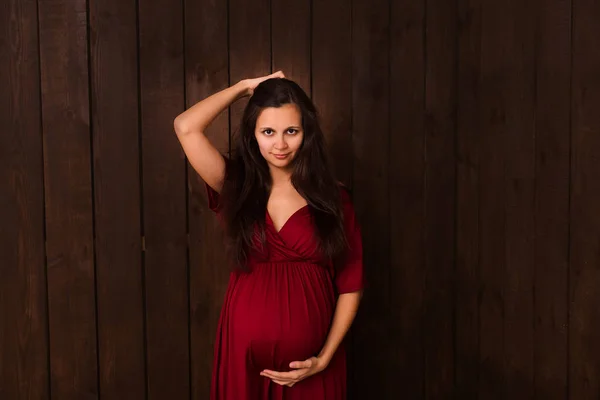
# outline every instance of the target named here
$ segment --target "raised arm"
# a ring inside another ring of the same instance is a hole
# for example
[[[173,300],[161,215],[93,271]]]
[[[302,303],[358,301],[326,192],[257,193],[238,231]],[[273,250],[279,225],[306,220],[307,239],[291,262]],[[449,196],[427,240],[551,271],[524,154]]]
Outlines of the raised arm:
[[[216,117],[231,104],[248,93],[247,87],[242,80],[236,84],[212,95],[197,103],[176,117],[174,121],[174,129],[185,153],[191,165],[206,183],[219,193],[221,190],[225,173],[225,160],[218,150],[213,146],[205,135],[205,130]]]
[[[207,138],[204,133],[209,124],[224,110],[239,98],[252,94],[255,87],[264,80],[275,77],[283,77],[281,71],[268,76],[252,79],[245,79],[232,86],[214,94],[199,102],[175,118],[174,123],[175,132],[190,163],[203,180],[217,192],[221,191],[225,174],[225,161],[223,157]]]

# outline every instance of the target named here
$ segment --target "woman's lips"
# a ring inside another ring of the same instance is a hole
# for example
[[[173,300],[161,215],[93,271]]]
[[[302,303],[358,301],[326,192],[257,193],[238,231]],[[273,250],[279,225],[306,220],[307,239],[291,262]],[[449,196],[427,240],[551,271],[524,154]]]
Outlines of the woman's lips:
[[[289,154],[289,153],[287,154],[272,154],[278,159],[285,159]]]

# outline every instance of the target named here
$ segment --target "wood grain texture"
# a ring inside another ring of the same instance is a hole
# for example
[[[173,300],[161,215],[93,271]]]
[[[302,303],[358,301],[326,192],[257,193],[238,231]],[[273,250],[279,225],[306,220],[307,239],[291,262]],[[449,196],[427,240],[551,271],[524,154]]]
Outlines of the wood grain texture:
[[[506,273],[506,200],[505,185],[506,173],[505,169],[507,152],[505,138],[509,90],[507,85],[508,79],[508,62],[510,55],[506,38],[506,26],[507,12],[503,6],[494,1],[483,1],[481,13],[481,44],[480,65],[481,71],[480,112],[477,117],[481,120],[480,131],[481,138],[480,145],[479,227],[480,237],[479,243],[480,261],[479,304],[479,368],[478,397],[484,399],[505,399],[506,383],[506,374],[504,368],[504,351],[505,347],[504,328],[504,284]]]
[[[189,283],[187,245],[187,234],[186,165],[184,155],[173,130],[173,119],[184,110],[183,10],[180,2],[175,3],[165,0],[141,0],[139,4],[139,24],[140,58],[143,213],[143,229],[145,240],[145,254],[144,259],[147,353],[147,383],[148,399],[189,398],[190,388],[189,320]]]
[[[598,112],[600,105],[600,55],[598,51],[600,6],[598,2],[590,0],[573,1],[572,61],[571,146],[570,260],[569,283],[569,398],[574,399],[591,399],[600,397],[600,343],[598,339],[600,328],[600,268],[600,214],[597,207],[600,202],[600,172],[598,155],[600,150],[600,116]]]
[[[229,0],[229,68],[230,84],[232,85],[243,79],[264,76],[271,73],[272,60],[271,43],[271,0],[257,0],[250,2],[243,0]],[[230,136],[232,137],[238,133],[240,122],[248,99],[244,98],[239,100],[230,107]]]
[[[353,167],[352,148],[352,72],[351,11],[350,7],[343,7],[347,3],[343,0],[330,1],[312,1],[312,8],[311,75],[312,81],[312,98],[320,114],[321,127],[326,138],[334,171],[338,179],[351,188]]]
[[[426,4],[426,23],[427,29],[425,47],[427,63],[425,67],[425,181],[424,185],[425,275],[424,322],[425,342],[425,398],[449,398],[454,391],[454,347],[455,253],[455,232],[456,186],[455,157],[456,114],[455,110],[457,49],[456,44],[457,25],[456,20],[456,2],[430,0]]]
[[[203,183],[187,162],[173,131],[173,118],[198,101],[245,78],[262,76],[280,68],[310,94],[317,106],[337,177],[351,189],[363,234],[367,286],[359,314],[347,338],[349,398],[594,399],[600,395],[599,299],[600,227],[599,198],[600,101],[599,4],[592,0],[455,0],[197,1],[138,0],[8,0],[0,9],[0,178],[3,186],[0,203],[0,399],[208,398],[216,331],[228,275],[222,228],[208,207]],[[206,133],[223,155],[230,152],[230,136],[236,134],[247,99],[239,101],[214,121]]]
[[[103,398],[144,398],[146,385],[144,334],[144,303],[142,287],[142,247],[139,156],[138,67],[137,36],[136,24],[137,14],[136,2],[115,0],[103,1],[91,0],[89,5],[91,97],[92,101],[93,164],[95,211],[96,282],[97,286],[99,389]]]
[[[393,371],[393,380],[407,398],[419,399],[424,397],[425,335],[423,320],[425,301],[425,208],[425,83],[425,5],[421,0],[392,2],[390,24],[390,127],[389,148],[390,254],[390,331],[391,343],[388,368]],[[397,389],[385,397],[391,399]]]
[[[331,165],[338,180],[351,189],[353,184],[352,111],[352,47],[351,34],[352,30],[351,15],[351,8],[345,6],[346,2],[342,0],[330,1],[312,1],[310,56],[312,89],[312,99],[319,113],[321,127],[328,147]],[[347,366],[347,380],[354,383],[353,373],[354,369],[354,325],[347,334],[346,342]],[[347,387],[353,387],[351,383]]]
[[[0,399],[49,399],[49,373],[47,322],[47,302],[45,264],[43,163],[41,122],[37,11],[35,1],[8,1],[3,5],[0,15],[0,110],[0,182],[2,186],[0,198],[0,316]]]
[[[311,0],[279,0],[271,2],[271,46],[272,72],[282,70],[287,78],[297,82],[310,97],[311,93]]]
[[[480,120],[481,74],[480,60],[481,52],[481,12],[482,6],[480,0],[461,0],[458,4],[458,24],[457,97],[456,194],[457,198],[456,217],[456,270],[454,279],[456,284],[455,323],[456,328],[455,367],[455,387],[456,398],[465,399],[477,399],[478,385],[480,371],[479,366],[479,287],[480,273],[479,268],[480,244],[480,202],[479,193],[482,183],[480,175],[481,118]]]
[[[534,365],[535,399],[567,399],[568,343],[568,306],[569,212],[570,95],[571,53],[571,0],[550,0],[539,3],[536,40],[537,45],[535,131],[536,145],[535,156],[536,166],[535,219],[534,310],[535,317],[534,332]]]
[[[389,64],[389,5],[387,1],[375,1],[355,0],[352,4],[352,47],[353,51],[352,66],[352,84],[353,118],[352,131],[354,166],[353,181],[354,205],[362,230],[365,265],[365,276],[368,283],[356,321],[355,335],[353,339],[354,371],[349,392],[353,399],[374,398],[385,398],[394,392],[394,382],[392,377],[397,375],[387,367],[390,354],[390,301],[389,180]]]
[[[193,399],[209,399],[215,340],[220,312],[224,296],[230,269],[224,246],[223,229],[208,205],[204,183],[192,167],[188,164],[188,209],[190,272],[189,284],[190,296],[190,319],[191,393]],[[186,1],[185,6],[185,53],[187,106],[189,107],[228,86],[227,4],[223,2],[208,2]],[[222,154],[227,155],[229,151],[229,134],[228,109],[214,120],[205,133],[211,142]]]
[[[506,376],[506,397],[513,399],[529,399],[533,396],[534,376],[534,337],[533,324],[534,318],[533,295],[535,232],[534,210],[535,202],[535,79],[535,49],[534,36],[535,24],[534,3],[515,0],[505,4],[502,11],[511,16],[508,21],[503,21],[504,43],[507,56],[502,62],[504,66],[504,89],[506,94],[504,108],[506,117],[503,134],[505,142],[505,180],[503,189],[505,193],[505,248],[506,270],[504,285],[504,368]]]
[[[81,399],[96,398],[98,394],[94,252],[90,117],[88,78],[88,45],[86,1],[40,0],[39,6],[41,76],[45,166],[45,183],[49,319],[51,383],[51,397],[65,399]]]

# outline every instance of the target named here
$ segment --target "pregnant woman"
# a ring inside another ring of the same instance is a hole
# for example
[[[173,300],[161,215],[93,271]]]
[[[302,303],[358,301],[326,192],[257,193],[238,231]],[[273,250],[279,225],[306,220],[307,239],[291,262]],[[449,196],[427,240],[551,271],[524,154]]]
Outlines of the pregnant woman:
[[[354,319],[362,295],[363,279],[361,235],[349,194],[334,177],[327,160],[324,136],[320,128],[315,107],[303,90],[280,72],[264,77],[244,80],[201,101],[177,117],[174,122],[175,131],[191,165],[206,183],[210,209],[215,211],[225,230],[232,269],[217,333],[211,390],[212,400],[267,400],[278,399],[340,400],[346,398],[346,359],[343,340]],[[204,135],[207,125],[233,102],[244,96],[250,96],[230,159],[223,157]]]

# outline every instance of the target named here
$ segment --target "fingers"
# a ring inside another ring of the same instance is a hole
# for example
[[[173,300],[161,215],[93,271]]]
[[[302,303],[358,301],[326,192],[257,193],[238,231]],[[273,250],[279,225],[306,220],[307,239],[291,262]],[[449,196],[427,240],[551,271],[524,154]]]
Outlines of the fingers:
[[[262,79],[265,80],[273,78],[285,78],[285,77],[284,73],[280,70],[267,76]]]
[[[282,386],[285,386],[292,387],[296,382],[293,381],[289,382],[273,379],[272,380],[272,381]]]
[[[253,94],[254,90],[258,85],[266,80],[273,78],[285,78],[284,72],[280,71],[276,72],[266,76],[248,79],[244,80],[248,86],[246,95],[250,96],[250,98]]]
[[[268,370],[265,370],[261,372],[261,376],[266,376],[272,379],[275,379],[285,381],[297,380],[301,377],[303,373],[299,370],[287,372],[280,372]]]
[[[295,370],[287,372],[280,372],[266,369],[261,372],[260,375],[268,378],[280,385],[292,386],[296,383],[316,373],[318,369],[317,360],[316,356],[309,359],[304,361],[295,361],[290,363],[290,368],[296,368]]]
[[[282,372],[278,372],[269,370],[265,370],[260,373],[260,375],[266,377],[270,379],[274,382],[280,385],[285,385],[291,387],[296,383],[303,379],[306,370],[300,371]]]

